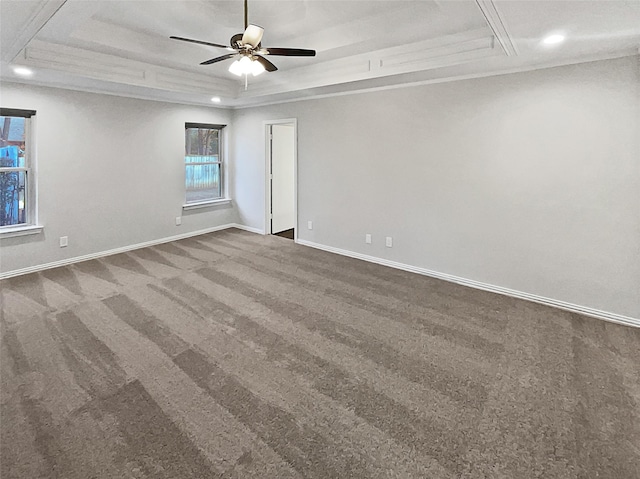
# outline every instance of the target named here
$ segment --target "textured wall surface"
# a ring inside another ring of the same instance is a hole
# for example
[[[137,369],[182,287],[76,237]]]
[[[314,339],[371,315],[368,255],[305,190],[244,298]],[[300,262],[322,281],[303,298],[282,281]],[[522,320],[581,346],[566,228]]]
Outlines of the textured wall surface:
[[[640,75],[637,56],[514,74],[283,104],[234,112],[234,129],[242,134],[232,140],[234,152],[239,215],[246,224],[262,229],[264,218],[264,120],[298,118],[298,199],[299,239],[608,312],[640,318],[640,160],[639,97]],[[385,248],[385,236],[393,236],[393,248]],[[366,233],[374,235],[371,246],[364,243]],[[313,230],[305,229],[309,219],[315,224]]]
[[[45,227],[43,234],[5,239],[0,242],[0,273],[164,238],[234,222],[236,218],[235,210],[229,206],[185,212],[180,228],[175,226],[175,217],[183,215],[184,193],[184,123],[189,122],[229,124],[230,114],[227,110],[171,104],[50,88],[2,83],[2,108],[35,109],[35,140],[38,175],[38,195],[39,223]],[[59,248],[59,236],[69,236],[69,247]]]

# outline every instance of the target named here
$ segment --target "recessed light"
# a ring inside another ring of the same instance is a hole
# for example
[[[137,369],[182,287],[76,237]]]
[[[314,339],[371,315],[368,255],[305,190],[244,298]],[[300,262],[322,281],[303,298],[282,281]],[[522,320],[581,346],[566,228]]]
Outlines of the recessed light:
[[[217,97],[212,97],[211,100],[213,103],[219,103],[221,102],[221,98],[216,96]]]
[[[553,45],[561,43],[565,40],[565,36],[561,34],[551,34],[544,38],[543,43],[546,45]]]
[[[17,67],[13,67],[13,72],[18,75],[23,76],[31,76],[34,72],[30,69],[25,67],[15,66]]]

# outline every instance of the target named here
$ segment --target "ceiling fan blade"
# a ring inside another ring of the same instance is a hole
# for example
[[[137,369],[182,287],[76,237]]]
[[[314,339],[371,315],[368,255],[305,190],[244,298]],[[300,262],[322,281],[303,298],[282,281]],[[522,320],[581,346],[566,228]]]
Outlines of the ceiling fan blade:
[[[229,54],[214,58],[200,63],[200,65],[208,65],[222,61],[233,58],[234,57],[238,55],[237,53],[232,53],[230,54]]]
[[[268,60],[265,58],[259,55],[255,55],[255,60],[262,64],[266,71],[271,72],[276,71],[278,70],[276,66]]]
[[[304,49],[290,48],[268,48],[260,50],[260,53],[265,54],[271,55],[286,56],[315,56],[316,54],[315,50]]]
[[[254,48],[260,44],[263,35],[264,29],[261,27],[256,25],[250,24],[246,29],[243,35],[242,40],[243,45],[250,45]]]
[[[171,39],[182,41],[199,44],[216,47],[223,48],[228,48],[228,46],[219,44],[202,41],[191,39],[181,37],[173,36],[168,37]]]

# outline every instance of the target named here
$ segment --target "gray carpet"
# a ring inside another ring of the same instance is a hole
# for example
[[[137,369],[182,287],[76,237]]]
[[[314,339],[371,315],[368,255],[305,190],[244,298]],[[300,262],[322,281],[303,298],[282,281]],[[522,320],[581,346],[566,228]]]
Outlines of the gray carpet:
[[[306,248],[285,239],[229,230],[2,281],[1,401],[1,478],[14,478],[344,478],[639,478],[640,472],[640,330],[622,326]]]

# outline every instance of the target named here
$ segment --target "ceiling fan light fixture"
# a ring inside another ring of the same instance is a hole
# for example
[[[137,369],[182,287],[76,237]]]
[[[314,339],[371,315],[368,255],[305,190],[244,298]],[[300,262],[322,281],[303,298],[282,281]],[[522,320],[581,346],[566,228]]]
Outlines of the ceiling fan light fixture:
[[[225,49],[231,53],[215,57],[200,63],[200,65],[210,65],[231,59],[237,59],[228,67],[229,72],[239,77],[245,74],[245,90],[247,86],[247,76],[251,74],[256,77],[264,72],[274,72],[279,69],[264,55],[276,56],[303,57],[311,57],[316,55],[315,50],[295,48],[262,48],[262,42],[264,27],[248,23],[248,1],[244,0],[244,32],[235,34],[230,38],[230,46],[182,37],[170,36],[170,39]]]
[[[229,66],[228,71],[233,74],[237,76],[241,76],[242,74],[241,68],[240,65],[240,61],[238,60],[239,61],[235,61]]]
[[[257,76],[265,71],[264,67],[261,63],[250,58],[249,56],[243,55],[241,58],[235,61],[231,64],[229,68],[229,72],[237,76],[252,74],[253,76]]]
[[[231,73],[237,76],[241,76],[249,72],[246,64],[250,62],[250,61],[246,56],[242,56],[241,58],[233,62],[230,66],[228,70]]]
[[[265,71],[265,70],[264,66],[258,61],[254,60],[251,63],[251,72],[253,76],[257,76],[261,74]]]

